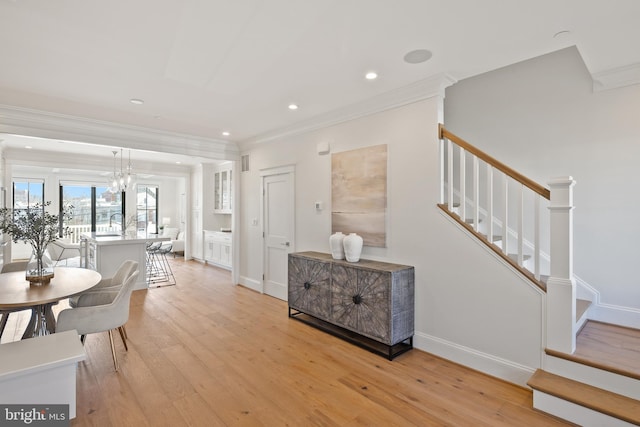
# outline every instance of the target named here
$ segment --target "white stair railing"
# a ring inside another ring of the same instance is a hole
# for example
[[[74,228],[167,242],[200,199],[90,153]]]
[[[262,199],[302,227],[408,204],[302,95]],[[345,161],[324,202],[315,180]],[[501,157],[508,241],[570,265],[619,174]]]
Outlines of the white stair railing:
[[[560,351],[573,352],[575,348],[575,287],[572,268],[572,189],[575,182],[570,177],[552,180],[549,184],[554,193],[483,152],[450,132],[440,125],[439,129],[441,158],[440,165],[447,170],[441,172],[440,207],[468,229],[509,263],[547,292],[547,311],[548,347]]]

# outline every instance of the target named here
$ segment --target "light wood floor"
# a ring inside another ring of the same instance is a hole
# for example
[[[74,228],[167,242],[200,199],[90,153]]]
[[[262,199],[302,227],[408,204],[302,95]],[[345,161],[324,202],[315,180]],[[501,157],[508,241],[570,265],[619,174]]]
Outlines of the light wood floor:
[[[231,284],[229,272],[195,262],[178,259],[172,262],[178,285],[133,292],[128,330],[129,351],[125,352],[120,340],[116,342],[121,371],[114,372],[106,333],[90,335],[86,341],[87,360],[79,364],[77,417],[71,426],[442,426],[560,426],[569,424],[532,410],[532,392],[473,371],[415,349],[390,361],[289,318],[285,302]],[[7,339],[19,337],[24,316],[13,315]]]

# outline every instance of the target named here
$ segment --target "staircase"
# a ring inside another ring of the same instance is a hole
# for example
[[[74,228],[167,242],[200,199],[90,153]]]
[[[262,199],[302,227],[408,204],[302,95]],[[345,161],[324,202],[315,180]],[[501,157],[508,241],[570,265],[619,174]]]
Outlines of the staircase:
[[[573,245],[572,238],[572,188],[575,182],[569,177],[550,181],[551,191],[530,180],[451,133],[441,125],[439,131],[441,146],[441,199],[438,207],[534,284],[546,292],[546,347],[541,369],[537,370],[527,383],[533,389],[533,407],[542,411],[583,426],[619,426],[640,425],[640,330],[589,321],[588,315],[591,302],[577,299],[572,262]]]
[[[544,369],[538,369],[527,383],[533,390],[533,406],[538,409],[583,426],[619,426],[640,425],[640,330],[596,322],[588,321],[578,336],[576,350],[572,355],[547,349],[545,353]]]

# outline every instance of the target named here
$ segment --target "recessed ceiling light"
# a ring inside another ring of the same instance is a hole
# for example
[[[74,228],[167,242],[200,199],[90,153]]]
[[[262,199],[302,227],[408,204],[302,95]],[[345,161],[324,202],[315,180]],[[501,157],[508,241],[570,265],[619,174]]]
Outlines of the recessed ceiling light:
[[[32,146],[27,146],[29,145],[25,146],[25,149],[32,149]]]
[[[144,104],[144,100],[135,98],[131,98],[133,99],[130,99],[130,102],[137,105],[141,105]]]
[[[299,108],[297,104],[292,104],[294,103],[290,104],[289,103],[288,108],[291,110],[297,110]]]
[[[224,136],[229,136],[230,134],[231,133],[227,131],[223,131],[222,134]]]
[[[368,80],[373,80],[377,78],[378,76],[379,75],[375,72],[371,71],[371,72],[366,73],[365,78]]]
[[[183,162],[179,161],[174,162],[177,164],[181,164]]]
[[[404,61],[408,63],[415,64],[425,62],[431,58],[433,54],[429,50],[423,49],[418,49],[408,52],[404,57]]]

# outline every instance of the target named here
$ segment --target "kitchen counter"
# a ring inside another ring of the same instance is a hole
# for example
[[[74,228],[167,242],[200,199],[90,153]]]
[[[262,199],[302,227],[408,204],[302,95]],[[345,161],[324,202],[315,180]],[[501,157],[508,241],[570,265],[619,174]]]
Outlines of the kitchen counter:
[[[138,233],[134,235],[126,234],[125,235],[113,233],[93,232],[86,232],[81,234],[81,239],[92,241],[99,245],[112,245],[133,244],[137,244],[141,242],[146,242],[169,241],[170,237],[164,237],[154,234]]]
[[[139,233],[135,235],[110,233],[92,232],[81,234],[81,248],[84,258],[84,267],[98,271],[104,277],[112,277],[124,261],[129,260],[133,260],[138,262],[138,267],[139,275],[134,289],[146,289],[148,286],[146,275],[146,248],[148,242],[169,241],[170,237],[163,237],[153,234]]]

